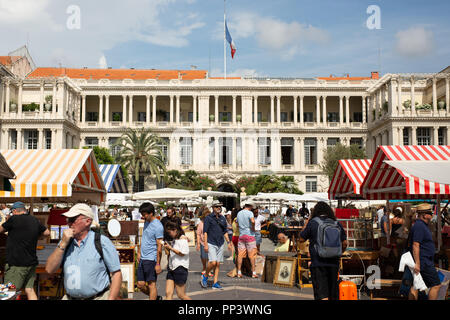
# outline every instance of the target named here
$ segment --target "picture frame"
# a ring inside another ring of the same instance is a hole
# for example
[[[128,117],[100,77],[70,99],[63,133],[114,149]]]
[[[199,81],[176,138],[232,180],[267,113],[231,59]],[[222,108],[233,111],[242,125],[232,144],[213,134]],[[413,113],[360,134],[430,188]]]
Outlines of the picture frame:
[[[276,265],[275,273],[273,279],[273,284],[278,286],[287,287],[292,287],[294,286],[296,270],[296,265],[297,259],[294,257],[278,257]]]
[[[128,284],[128,292],[130,293],[134,292],[135,275],[134,264],[135,263],[123,263],[125,264],[121,264],[122,280],[124,282],[126,281]]]

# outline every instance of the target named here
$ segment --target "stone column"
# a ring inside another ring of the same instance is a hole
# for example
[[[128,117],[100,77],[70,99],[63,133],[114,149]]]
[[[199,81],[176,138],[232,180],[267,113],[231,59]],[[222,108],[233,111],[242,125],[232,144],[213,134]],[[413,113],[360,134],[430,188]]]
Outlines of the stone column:
[[[174,121],[174,106],[173,102],[174,96],[172,95],[169,96],[170,101],[170,105],[169,103],[170,109],[170,113],[169,111],[170,115],[169,117],[170,121],[171,126],[172,125]]]
[[[85,123],[86,117],[86,96],[84,93],[82,96],[82,115],[81,122],[84,126]],[[55,106],[52,106],[53,110],[55,109]]]
[[[22,103],[23,87],[23,83],[24,82],[20,81],[18,83],[18,91],[17,114],[19,119],[22,118]]]
[[[392,115],[396,114],[395,110],[396,110],[395,106],[396,104],[394,103],[395,89],[394,87],[397,80],[396,78],[392,78],[390,82],[388,96],[388,114]]]
[[[318,137],[317,140],[317,164],[320,164],[322,162],[323,158],[323,151],[325,144],[325,138],[323,137]]]
[[[219,170],[220,159],[219,156],[219,138],[220,137],[216,136],[214,138],[214,147],[215,165],[215,169],[218,170]]]
[[[300,171],[303,171],[304,169],[305,163],[305,159],[304,154],[305,156],[304,143],[304,137],[301,137],[299,138],[300,142],[300,151],[299,155],[300,161]]]
[[[439,136],[438,134],[439,126],[433,126],[433,145],[439,145]]]
[[[57,99],[57,84],[56,79],[53,83],[52,101],[52,119],[55,119],[56,117]],[[85,115],[82,116],[85,117]]]
[[[415,81],[414,76],[411,76],[410,82],[411,84],[411,98],[410,96],[411,104],[411,112],[414,116],[415,114]]]
[[[6,86],[4,82],[0,82],[1,88],[0,86],[1,91],[0,100],[0,118],[2,118],[4,111],[5,100],[5,96]]]
[[[237,168],[237,148],[237,144],[236,137],[232,137],[232,166],[233,170],[236,170]]]
[[[316,96],[316,122],[319,126],[320,122],[320,96]]]
[[[366,122],[366,96],[362,96],[362,123],[365,124]]]
[[[405,127],[402,126],[398,127],[398,145],[404,145],[404,139],[403,132],[404,128]]]
[[[155,95],[153,95],[152,98],[152,121],[154,126],[156,126],[156,100],[157,96]]]
[[[323,96],[322,98],[323,98],[322,112],[323,114],[323,122],[324,126],[327,126],[327,111],[326,102],[327,96]]]
[[[215,99],[215,118],[214,116],[215,121],[215,125],[218,125],[219,123],[219,96],[215,95],[214,97]]]
[[[271,167],[273,172],[275,172],[279,169],[278,166],[278,160],[277,162],[278,154],[279,150],[278,149],[277,137],[270,137],[271,157]]]
[[[40,105],[39,114],[41,119],[42,119],[44,110],[44,99],[45,101],[44,90],[45,83],[42,79],[42,81],[40,81]]]
[[[301,151],[301,146],[300,137],[295,137],[294,140],[294,155],[295,153],[294,160],[294,170],[296,171],[300,171],[301,169],[301,156],[303,153],[302,149]]]
[[[10,79],[7,79],[6,82],[6,87],[5,98],[6,110],[5,108],[7,115],[8,113],[8,118],[10,115],[10,86],[11,82]]]
[[[446,84],[446,91],[445,89],[446,95],[445,93],[446,99],[446,114],[448,115],[450,112],[450,79],[448,76],[445,80]]]
[[[22,129],[20,128],[18,128],[16,129],[17,133],[17,149],[20,150],[22,149],[23,143]]]
[[[279,127],[281,124],[281,96],[277,96],[276,99],[277,97],[277,121]]]
[[[343,98],[344,98],[341,94],[339,97],[339,117],[340,125],[342,128],[344,121],[344,117],[343,102]]]
[[[294,121],[294,126],[297,126],[298,122],[298,115],[297,104],[298,96],[294,96],[293,98],[294,104],[293,103],[294,113],[294,118],[293,123]]]
[[[198,123],[197,118],[197,95],[194,95],[193,98],[193,125],[196,125]]]
[[[370,96],[368,96],[367,106],[367,110],[368,114],[367,115],[369,124],[373,122],[373,95]]]
[[[180,108],[180,95],[176,95],[176,123],[179,124],[180,124],[180,115],[181,117],[180,111],[181,113]]]
[[[37,148],[40,149],[44,149],[43,136],[43,128],[38,128],[38,143]]]
[[[258,96],[254,96],[254,124],[258,124]]]
[[[122,125],[125,126],[126,126],[127,112],[126,113],[127,99],[127,95],[122,95],[123,99],[123,103],[122,116]]]
[[[149,126],[150,122],[150,96],[148,93],[146,96],[146,125]]]
[[[411,129],[411,145],[417,145],[417,126],[412,126]]]
[[[270,96],[271,102],[271,125],[273,126],[275,122],[275,118],[274,103],[274,96],[272,95]]]
[[[99,95],[99,115],[98,124],[100,127],[103,126],[103,95]]]
[[[346,97],[346,122],[347,126],[350,126],[350,102],[349,104],[350,100],[350,96],[346,96],[345,99]]]
[[[436,115],[438,110],[437,109],[437,92],[436,85],[437,81],[436,77],[433,77],[432,80],[432,97],[433,95],[432,101],[433,111],[433,115]]]
[[[129,126],[132,126],[133,124],[133,97],[135,96],[131,95],[129,97]]]
[[[110,110],[109,95],[105,95],[105,122],[107,127],[109,126],[110,118],[109,119],[110,114]]]
[[[304,111],[303,102],[304,96],[300,96],[299,99],[300,97],[300,125],[303,126],[304,124]]]
[[[236,125],[236,112],[237,114],[236,105],[236,100],[237,96],[235,95],[233,95],[232,98],[232,121],[233,125]],[[241,116],[241,121],[242,119],[242,114]]]
[[[381,88],[378,92],[377,96],[377,100],[375,104],[375,119],[376,121],[379,117],[379,115],[382,103],[382,90]]]

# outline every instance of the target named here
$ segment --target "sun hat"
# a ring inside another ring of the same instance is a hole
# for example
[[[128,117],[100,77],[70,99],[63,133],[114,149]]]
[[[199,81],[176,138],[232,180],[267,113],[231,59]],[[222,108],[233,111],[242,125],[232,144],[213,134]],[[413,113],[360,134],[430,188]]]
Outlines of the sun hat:
[[[416,209],[418,214],[424,214],[429,213],[427,214],[432,214],[432,208],[431,204],[425,203],[421,203],[423,204],[418,205]]]

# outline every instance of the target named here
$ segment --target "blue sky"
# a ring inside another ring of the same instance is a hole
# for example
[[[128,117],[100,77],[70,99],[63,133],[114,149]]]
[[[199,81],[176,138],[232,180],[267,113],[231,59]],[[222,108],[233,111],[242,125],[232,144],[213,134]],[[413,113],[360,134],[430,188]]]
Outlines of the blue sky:
[[[450,9],[450,1],[387,0],[318,0],[227,0],[227,14],[228,26],[238,50],[233,61],[227,46],[228,74],[280,77],[307,77],[349,74],[355,76],[368,76],[371,71],[392,72],[437,72],[450,65],[450,22],[448,16]],[[210,71],[211,76],[223,76],[223,0],[130,0],[126,1],[108,0],[0,0],[0,27],[3,31],[0,46],[0,54],[5,54],[27,43],[37,66],[94,67],[101,65],[116,68],[131,68],[189,69],[191,65]],[[381,30],[369,30],[365,24],[370,15],[366,11],[370,5],[378,5],[381,13]],[[76,5],[79,10],[79,28],[70,29],[67,24],[73,17],[73,11],[68,10],[71,5]]]

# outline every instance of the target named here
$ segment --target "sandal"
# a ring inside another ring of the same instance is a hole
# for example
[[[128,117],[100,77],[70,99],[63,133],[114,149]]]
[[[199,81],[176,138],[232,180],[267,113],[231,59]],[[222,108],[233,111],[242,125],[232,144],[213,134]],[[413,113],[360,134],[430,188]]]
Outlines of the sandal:
[[[252,278],[258,278],[260,277],[256,274],[254,274],[253,273]]]

